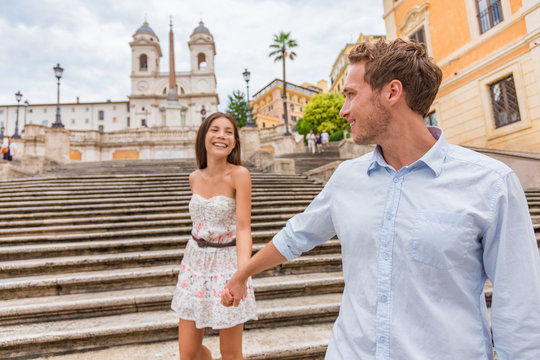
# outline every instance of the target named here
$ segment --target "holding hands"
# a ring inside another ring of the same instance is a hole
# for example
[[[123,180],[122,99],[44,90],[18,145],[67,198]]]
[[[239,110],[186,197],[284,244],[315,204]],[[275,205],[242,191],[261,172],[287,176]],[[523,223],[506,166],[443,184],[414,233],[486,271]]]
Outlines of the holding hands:
[[[247,293],[247,280],[243,281],[236,272],[226,285],[221,301],[224,306],[228,307],[233,306],[237,308],[241,300],[245,300]]]

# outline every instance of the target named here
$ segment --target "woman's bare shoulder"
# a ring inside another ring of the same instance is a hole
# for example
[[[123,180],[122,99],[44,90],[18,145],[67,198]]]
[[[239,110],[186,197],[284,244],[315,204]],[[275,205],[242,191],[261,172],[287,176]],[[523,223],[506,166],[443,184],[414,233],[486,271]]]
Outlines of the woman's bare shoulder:
[[[248,169],[240,165],[234,165],[231,174],[234,178],[250,178],[250,173]]]

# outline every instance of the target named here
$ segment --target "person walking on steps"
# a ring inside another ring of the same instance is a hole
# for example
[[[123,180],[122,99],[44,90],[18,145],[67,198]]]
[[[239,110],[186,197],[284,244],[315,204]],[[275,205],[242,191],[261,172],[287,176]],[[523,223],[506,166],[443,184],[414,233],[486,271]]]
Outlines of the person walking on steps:
[[[222,359],[242,359],[242,346],[243,324],[250,319],[257,319],[254,294],[251,279],[247,279],[247,286],[239,306],[234,308],[226,308],[221,302],[226,283],[236,271],[248,261],[252,253],[251,218],[251,179],[248,170],[241,166],[241,151],[239,135],[236,123],[231,115],[217,112],[205,118],[200,126],[196,137],[195,150],[198,169],[189,175],[189,180],[192,196],[188,206],[193,226],[192,235],[187,244],[183,259],[180,265],[177,285],[173,297],[171,307],[179,317],[179,351],[181,360],[200,359],[213,359],[210,350],[202,344],[204,329],[208,327],[219,330],[220,340],[220,350]]]
[[[4,164],[8,164],[12,161],[15,154],[16,148],[16,146],[14,142],[13,144],[12,137],[8,137],[4,139],[1,148],[0,152],[1,151],[3,156]]]
[[[308,151],[309,151],[313,154],[315,153],[316,149],[315,144],[316,146],[316,137],[312,130],[310,130],[310,131],[306,136],[306,138],[308,146]]]

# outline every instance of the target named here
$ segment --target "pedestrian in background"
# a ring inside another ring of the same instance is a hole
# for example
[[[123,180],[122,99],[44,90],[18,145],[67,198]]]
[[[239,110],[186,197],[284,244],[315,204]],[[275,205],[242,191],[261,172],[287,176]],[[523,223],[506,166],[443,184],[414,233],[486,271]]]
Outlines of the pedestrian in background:
[[[3,141],[2,145],[1,150],[3,157],[5,165],[9,163],[13,160],[14,154],[15,156],[16,146],[14,142],[13,144],[12,137],[8,137]]]
[[[324,129],[321,135],[322,137],[322,143],[323,149],[327,147],[328,147],[329,143],[329,135],[326,130],[327,129]]]
[[[313,132],[313,130],[310,130],[309,134],[307,134],[306,138],[308,146],[308,151],[309,151],[314,154],[316,150],[315,147],[316,138]]]
[[[316,145],[317,153],[321,153],[323,151],[322,146],[322,138],[320,133],[317,133],[316,136]]]

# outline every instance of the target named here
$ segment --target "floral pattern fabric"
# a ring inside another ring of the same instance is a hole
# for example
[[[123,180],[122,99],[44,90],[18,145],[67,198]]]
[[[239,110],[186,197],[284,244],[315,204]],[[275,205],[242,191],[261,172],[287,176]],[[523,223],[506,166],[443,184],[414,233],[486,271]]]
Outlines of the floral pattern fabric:
[[[241,301],[239,307],[226,307],[221,304],[221,297],[227,282],[237,270],[237,255],[235,246],[216,248],[211,247],[200,248],[194,240],[190,239],[187,244],[180,267],[177,285],[173,297],[171,307],[181,319],[195,321],[197,328],[210,327],[216,329],[228,328],[245,322],[251,319],[257,319],[254,294],[251,277],[248,281],[248,293],[245,301]],[[217,196],[207,199],[194,193],[189,204],[189,209],[193,225],[192,233],[195,237],[218,243],[226,243],[232,241],[236,236],[236,204],[235,199],[224,196]]]

